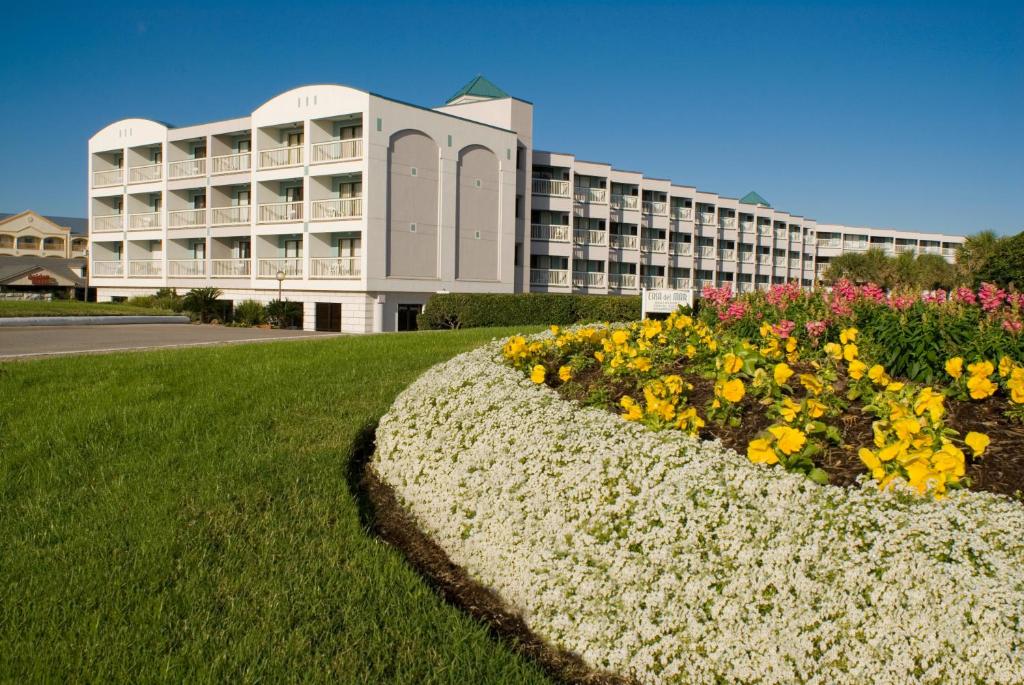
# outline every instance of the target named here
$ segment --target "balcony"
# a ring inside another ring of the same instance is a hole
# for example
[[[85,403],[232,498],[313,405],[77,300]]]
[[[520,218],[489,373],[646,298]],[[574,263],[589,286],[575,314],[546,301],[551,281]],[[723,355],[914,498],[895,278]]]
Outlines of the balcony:
[[[914,253],[917,249],[917,245],[903,244],[895,244],[895,251],[897,254],[904,253]]]
[[[771,237],[772,233],[772,227],[768,224],[759,224],[757,227],[757,232],[758,236],[763,237]]]
[[[666,286],[666,276],[650,276],[646,275],[641,277],[641,284],[643,288],[650,289],[664,289]]]
[[[612,209],[623,210],[636,210],[639,206],[639,198],[636,196],[630,195],[612,194],[610,205]]]
[[[754,256],[753,252],[747,251],[741,251],[739,254],[739,262],[744,263],[754,263]]]
[[[607,190],[603,188],[579,187],[575,187],[574,198],[575,202],[585,204],[592,203],[603,204],[607,202]]]
[[[144,260],[130,260],[128,263],[128,276],[134,278],[153,278],[162,276],[162,268],[163,264],[162,260],[152,259]]]
[[[531,224],[531,239],[536,241],[559,242],[568,243],[570,239],[570,227],[566,225],[536,224]]]
[[[210,275],[214,278],[222,278],[241,277],[248,278],[251,274],[251,260],[247,258],[234,258],[232,259],[214,259],[210,260]]]
[[[295,222],[303,220],[303,201],[294,201],[296,202],[268,203],[259,205],[258,223],[265,224]]]
[[[691,279],[686,277],[682,277],[678,278],[670,278],[670,287],[673,289],[689,289],[691,286]]]
[[[672,218],[679,220],[692,220],[693,216],[693,209],[690,207],[672,207]]]
[[[172,229],[179,228],[205,227],[207,220],[207,211],[204,207],[197,209],[189,209],[168,211],[168,227]]]
[[[755,288],[753,284],[748,282],[741,282],[736,285],[736,291],[739,293],[750,292],[754,292]]]
[[[157,163],[143,166],[137,166],[129,168],[128,183],[133,184],[159,181],[162,177],[162,164]]]
[[[869,244],[867,241],[845,241],[843,245],[843,250],[856,251],[867,251]]]
[[[327,200],[314,200],[309,203],[309,221],[339,221],[343,219],[359,219],[363,214],[363,197],[338,197]]]
[[[568,180],[560,180],[532,178],[532,194],[551,196],[553,197],[570,198],[570,185]]]
[[[124,227],[124,215],[118,214],[112,215],[94,216],[92,222],[92,229],[93,233],[112,232],[122,231]]]
[[[359,278],[361,272],[360,257],[356,256],[344,257],[310,258],[310,279],[348,279]]]
[[[610,247],[616,249],[637,249],[638,245],[638,238],[634,235],[627,235],[611,234],[610,236],[609,243]]]
[[[735,217],[720,217],[719,224],[721,228],[726,229],[736,229],[736,221]]]
[[[841,242],[839,238],[817,238],[817,246],[822,247],[837,248],[841,246]]]
[[[354,160],[362,158],[363,143],[362,139],[348,139],[346,140],[337,140],[320,143],[316,143],[311,146],[311,163],[315,164]]]
[[[743,232],[754,232],[754,224],[749,221],[741,221],[739,224],[739,230]]]
[[[790,258],[788,261],[788,265],[790,269],[801,269],[801,261],[797,258]]]
[[[573,272],[572,283],[574,287],[604,287],[605,283],[605,274],[602,272]]]
[[[251,153],[247,152],[216,156],[211,158],[211,173],[214,175],[220,174],[248,172],[251,167]]]
[[[718,254],[720,260],[729,261],[735,261],[735,250],[731,249],[721,249]]]
[[[700,213],[698,216],[698,220],[700,224],[707,225],[715,225],[715,213]]]
[[[292,278],[301,277],[303,273],[303,258],[290,258],[264,259],[257,260],[258,265],[257,278],[274,278],[276,279],[278,272],[283,272],[287,278]]]
[[[607,232],[598,230],[587,230],[581,229],[573,231],[573,242],[577,245],[582,245],[605,246],[607,243]]]
[[[942,248],[942,255],[947,257],[956,256],[956,248]]]
[[[667,242],[665,239],[642,239],[640,245],[641,252],[650,253],[662,253],[666,252]]]
[[[775,239],[780,240],[785,240],[788,235],[788,230],[784,229],[775,229],[774,234]]]
[[[217,226],[240,225],[248,225],[251,220],[251,207],[248,205],[238,205],[240,206],[222,207],[214,207],[212,210],[212,215],[211,226]]]
[[[941,247],[937,246],[930,245],[928,246],[923,246],[919,247],[919,253],[924,254],[934,254],[938,255],[942,253]]]
[[[180,278],[201,278],[206,276],[206,264],[205,260],[199,259],[193,259],[189,260],[169,260],[167,264],[168,276]]]
[[[168,164],[168,179],[175,179],[201,177],[206,175],[206,158],[199,158],[197,159],[189,159],[171,162]]]
[[[763,254],[759,253],[757,256],[757,263],[760,265],[771,265],[772,261],[772,254]]]
[[[685,242],[670,242],[669,249],[670,253],[679,256],[691,256],[693,251],[693,244]]]
[[[709,279],[701,279],[699,278],[695,280],[695,287],[697,290],[701,290],[705,287],[710,285],[714,285],[713,281]]]
[[[715,255],[715,250],[714,246],[710,245],[702,245],[698,247],[698,256],[704,258],[713,258]]]
[[[122,260],[110,261],[92,261],[90,274],[95,277],[123,277],[124,273],[124,264]]]
[[[93,173],[93,187],[97,188],[121,185],[123,182],[123,169],[110,169],[112,170],[98,171]]]
[[[667,203],[662,201],[643,201],[643,213],[646,214],[663,216],[667,214]]]
[[[569,286],[569,270],[530,269],[530,281],[531,285],[559,286]]]
[[[128,230],[149,230],[161,228],[161,212],[152,212],[128,214]]]
[[[262,150],[259,154],[259,169],[270,169],[301,165],[303,162],[303,148],[300,144],[295,146],[284,147],[268,150]]]
[[[616,289],[637,289],[637,274],[609,274],[608,277],[609,287]]]

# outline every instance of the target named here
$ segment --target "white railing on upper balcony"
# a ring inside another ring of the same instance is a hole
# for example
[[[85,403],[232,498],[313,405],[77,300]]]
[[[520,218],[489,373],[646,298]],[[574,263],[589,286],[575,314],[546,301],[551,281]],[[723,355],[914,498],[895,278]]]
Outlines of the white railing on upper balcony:
[[[570,238],[570,227],[566,225],[538,224],[531,224],[531,240],[554,242],[569,242]]]
[[[719,225],[723,228],[732,229],[736,227],[736,217],[721,216],[719,221]]]
[[[163,261],[158,259],[148,259],[144,260],[130,260],[128,264],[129,268],[128,273],[128,277],[160,277],[162,273]]]
[[[757,228],[757,232],[759,236],[766,237],[770,237],[772,234],[772,228],[770,224],[758,224]]]
[[[207,217],[207,210],[204,208],[194,209],[174,210],[168,212],[168,228],[180,228],[201,227],[206,225]]]
[[[191,278],[198,278],[206,276],[206,264],[205,260],[199,259],[192,259],[188,260],[167,260],[168,277]]]
[[[772,254],[759,253],[757,256],[757,263],[761,265],[770,265],[772,262]]]
[[[168,178],[170,179],[198,177],[206,175],[206,158],[196,158],[170,162],[168,166]]]
[[[798,231],[790,231],[789,237],[791,242],[800,242],[802,239],[802,234]]]
[[[303,162],[303,145],[298,145],[259,151],[259,168],[263,169],[276,168],[301,165]]]
[[[819,237],[816,242],[819,247],[836,247],[836,248],[841,246],[841,240],[838,238],[823,238]]]
[[[605,274],[602,272],[573,272],[572,280],[574,287],[603,287],[605,284]]]
[[[290,278],[301,277],[303,273],[303,259],[300,257],[293,257],[289,258],[283,258],[261,259],[257,260],[258,265],[257,278],[276,278],[279,272],[283,272],[286,278]]]
[[[774,235],[775,239],[780,240],[785,240],[788,235],[788,231],[785,229],[778,229],[778,228],[774,230]]]
[[[637,286],[637,274],[613,274],[608,274],[609,287],[617,289],[635,289]]]
[[[687,277],[676,277],[670,279],[671,288],[676,289],[689,289],[691,286],[691,279]]]
[[[159,181],[162,176],[162,164],[157,163],[149,165],[137,166],[129,168],[128,183],[132,184]]]
[[[843,246],[843,250],[860,251],[866,251],[869,245],[868,241],[844,241]]]
[[[697,253],[699,257],[715,257],[715,250],[714,246],[710,245],[699,245],[698,248],[698,253]]]
[[[742,232],[754,232],[754,224],[749,221],[741,221],[739,224],[739,230]]]
[[[569,270],[540,269],[530,269],[530,283],[533,285],[566,286],[569,284]]]
[[[672,217],[679,220],[692,220],[693,215],[693,211],[692,207],[685,207],[677,206],[672,208]]]
[[[749,282],[739,282],[736,286],[736,290],[741,293],[746,292],[751,292],[755,289],[753,283]]]
[[[642,287],[649,289],[662,289],[666,287],[666,276],[649,275],[641,276],[641,281]]]
[[[534,178],[532,180],[532,193],[534,194],[568,198],[570,197],[570,185],[568,180],[561,180]]]
[[[293,202],[271,203],[259,204],[258,223],[279,223],[301,221],[303,220],[303,201],[297,201]]]
[[[319,143],[314,143],[311,148],[311,163],[315,164],[360,159],[362,155],[362,139],[347,139],[343,140],[335,140]]]
[[[355,256],[347,257],[329,257],[323,258],[319,257],[310,259],[310,278],[319,279],[343,279],[358,278],[361,272],[360,257]]]
[[[161,214],[158,210],[157,212],[150,212],[129,214],[129,219],[128,230],[140,230],[157,229],[161,227]]]
[[[576,186],[574,193],[575,202],[582,203],[606,203],[607,199],[607,190],[603,188],[586,187]]]
[[[917,246],[913,244],[895,244],[895,253],[912,253],[917,250]]]
[[[943,247],[942,252],[943,256],[956,256],[956,248],[951,248]]]
[[[670,242],[669,246],[669,250],[673,255],[688,256],[692,255],[693,242]]]
[[[237,205],[239,206],[219,207],[212,208],[212,213],[211,225],[215,226],[234,225],[245,225],[250,223],[251,217],[251,207],[248,205]]]
[[[751,251],[740,251],[738,261],[742,263],[754,263],[754,253]]]
[[[579,229],[573,230],[573,243],[579,245],[586,245],[603,246],[607,244],[607,232],[599,230]]]
[[[93,173],[93,187],[97,188],[102,187],[121,185],[123,182],[123,169],[111,169],[109,170],[97,171]]]
[[[611,208],[621,210],[636,210],[639,206],[639,197],[632,195],[612,194],[610,204]]]
[[[119,214],[109,215],[94,216],[92,220],[92,231],[97,233],[104,232],[114,232],[123,230],[124,226],[124,215]]]
[[[627,235],[611,234],[609,238],[609,244],[611,248],[622,249],[637,249],[638,245],[638,237],[634,235]]]
[[[663,201],[643,201],[643,212],[646,214],[658,215],[663,216],[667,214],[667,203]]]
[[[311,220],[316,221],[353,219],[360,218],[362,214],[362,197],[352,197],[350,198],[337,198],[322,200],[315,200],[311,202]]]
[[[654,238],[656,239],[642,239],[640,245],[641,252],[656,253],[662,253],[666,251],[667,241],[663,239]]]
[[[246,152],[211,157],[211,173],[215,175],[220,174],[246,172],[250,170],[251,166],[251,153]]]
[[[936,245],[928,245],[924,246],[919,246],[919,253],[924,254],[941,254],[941,247]]]
[[[97,277],[122,277],[124,274],[124,263],[120,260],[102,260],[92,262],[91,275]]]
[[[229,259],[214,259],[210,260],[210,275],[215,278],[240,277],[249,277],[251,274],[251,260],[248,258],[231,258]]]
[[[788,265],[790,269],[799,269],[801,266],[801,260],[794,258],[790,258],[788,261]]]
[[[713,225],[715,222],[715,213],[700,213],[698,216],[699,223],[706,225]]]
[[[719,258],[722,260],[726,260],[731,261],[735,259],[735,250],[731,249],[720,249],[719,252]]]

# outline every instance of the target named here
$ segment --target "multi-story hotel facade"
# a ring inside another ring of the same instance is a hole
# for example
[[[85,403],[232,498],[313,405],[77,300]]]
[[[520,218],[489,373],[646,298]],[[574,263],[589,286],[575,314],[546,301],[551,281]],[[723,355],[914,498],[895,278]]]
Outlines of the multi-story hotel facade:
[[[106,126],[89,140],[89,276],[100,301],[152,292],[159,288],[218,287],[225,299],[269,301],[279,296],[304,304],[304,328],[360,333],[408,328],[429,296],[441,292],[567,292],[594,294],[637,294],[641,288],[700,289],[704,284],[730,285],[739,292],[794,280],[810,288],[834,256],[876,247],[890,253],[935,253],[952,260],[961,236],[821,224],[771,207],[754,192],[738,200],[563,154],[532,149],[532,104],[510,96],[478,76],[442,106],[430,110],[340,85],[306,85],[278,95],[246,117],[180,128],[147,119],[125,119]]]

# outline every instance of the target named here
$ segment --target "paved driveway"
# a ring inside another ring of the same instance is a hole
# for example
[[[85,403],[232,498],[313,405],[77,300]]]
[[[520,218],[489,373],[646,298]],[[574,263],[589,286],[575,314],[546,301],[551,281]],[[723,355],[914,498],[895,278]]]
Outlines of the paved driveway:
[[[236,328],[218,326],[182,324],[138,324],[126,325],[49,326],[0,328],[0,360],[58,355],[112,352],[143,349],[169,348],[310,338],[342,335],[336,333]]]

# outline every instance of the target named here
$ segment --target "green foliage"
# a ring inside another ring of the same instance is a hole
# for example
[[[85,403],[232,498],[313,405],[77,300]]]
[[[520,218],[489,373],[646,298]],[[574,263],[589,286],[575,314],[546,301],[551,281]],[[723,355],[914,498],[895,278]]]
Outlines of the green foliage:
[[[215,312],[220,309],[217,300],[221,297],[222,293],[221,289],[210,287],[191,289],[183,298],[182,305],[183,310],[188,312],[204,323],[209,322]]]
[[[165,309],[156,309],[148,303],[140,306],[134,304],[105,302],[100,303],[62,300],[49,301],[35,300],[0,300],[0,317],[83,316],[149,315],[171,315],[172,311]]]
[[[981,276],[987,269],[988,263],[995,251],[1000,239],[993,231],[983,231],[969,237],[957,248],[956,257],[957,268],[960,282],[975,287],[981,284]]]
[[[640,315],[640,296],[609,296],[532,293],[510,294],[474,294],[454,293],[432,296],[419,317],[418,324],[421,329],[467,328],[501,325],[566,325],[581,322],[636,320]]]
[[[1024,232],[1015,236],[998,239],[994,245],[988,258],[975,275],[976,282],[989,282],[1005,287],[1013,285],[1019,288],[1024,287]]]
[[[125,303],[131,306],[146,307],[169,310],[175,312],[182,312],[184,307],[184,298],[177,294],[176,290],[171,288],[160,288],[154,295],[138,296],[129,298]]]
[[[301,326],[303,315],[303,306],[301,303],[287,300],[273,300],[265,307],[266,319],[274,328],[285,328]]]
[[[854,283],[873,283],[887,289],[931,290],[938,288],[949,290],[961,282],[957,269],[940,255],[903,253],[891,258],[881,250],[872,249],[862,253],[847,253],[834,258],[830,263],[823,280],[830,285],[844,278]]]
[[[257,326],[266,323],[267,319],[267,308],[260,302],[253,300],[245,300],[236,304],[234,308],[233,319],[236,324],[243,326]]]

